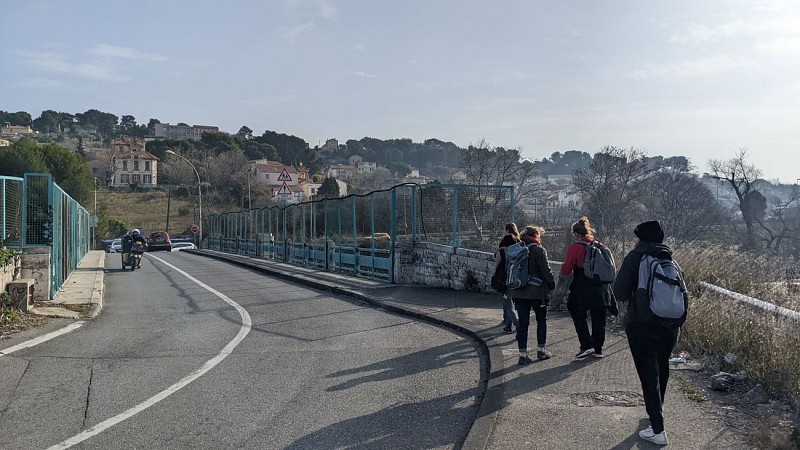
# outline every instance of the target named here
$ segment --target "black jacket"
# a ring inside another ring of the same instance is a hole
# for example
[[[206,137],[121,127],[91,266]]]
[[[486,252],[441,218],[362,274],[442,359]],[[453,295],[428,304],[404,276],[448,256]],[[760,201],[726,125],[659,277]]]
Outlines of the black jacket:
[[[134,242],[140,242],[141,244],[147,246],[146,241],[143,236],[140,235],[134,238],[134,237],[130,235],[126,235],[121,239],[122,249],[122,253],[128,253],[130,252]]]
[[[633,250],[626,255],[618,272],[613,285],[613,292],[617,300],[627,304],[627,311],[626,324],[637,324],[646,323],[650,324],[661,323],[666,326],[681,325],[685,319],[685,314],[682,319],[660,319],[654,316],[651,311],[646,299],[637,296],[637,292],[639,277],[639,266],[643,256],[647,255],[672,260],[672,251],[667,245],[647,242],[639,242]]]
[[[528,275],[541,279],[543,282],[542,286],[534,286],[529,284],[525,288],[510,290],[513,300],[540,300],[546,304],[548,300],[548,295],[555,287],[555,283],[554,276],[548,261],[546,250],[540,245],[533,243],[533,245],[529,245],[528,270]],[[526,242],[526,245],[531,243]]]

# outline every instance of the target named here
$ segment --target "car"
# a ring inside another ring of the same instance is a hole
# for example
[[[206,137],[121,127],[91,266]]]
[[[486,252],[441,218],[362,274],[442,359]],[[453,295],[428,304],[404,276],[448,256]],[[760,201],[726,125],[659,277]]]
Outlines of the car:
[[[195,248],[197,248],[194,243],[188,242],[177,242],[172,244],[172,250],[197,249]]]
[[[112,241],[110,246],[109,247],[109,252],[120,253],[122,252],[122,245],[121,238],[117,238]]]
[[[172,243],[168,233],[164,231],[158,231],[151,233],[148,242],[148,251],[164,250],[168,251],[172,251]]]

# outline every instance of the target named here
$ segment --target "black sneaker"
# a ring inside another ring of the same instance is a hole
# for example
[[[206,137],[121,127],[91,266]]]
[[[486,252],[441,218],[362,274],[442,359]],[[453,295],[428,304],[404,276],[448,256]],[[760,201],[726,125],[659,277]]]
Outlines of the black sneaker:
[[[553,355],[549,351],[545,350],[539,350],[541,351],[537,351],[537,359],[540,360],[545,360],[550,359]]]
[[[533,362],[531,358],[528,356],[520,356],[519,359],[518,364],[522,366],[527,365]]]
[[[578,352],[575,356],[576,359],[581,360],[582,360],[594,352],[594,350],[590,348],[588,349],[582,350]]]
[[[512,334],[514,333],[511,328],[503,328],[503,332],[506,334]]]

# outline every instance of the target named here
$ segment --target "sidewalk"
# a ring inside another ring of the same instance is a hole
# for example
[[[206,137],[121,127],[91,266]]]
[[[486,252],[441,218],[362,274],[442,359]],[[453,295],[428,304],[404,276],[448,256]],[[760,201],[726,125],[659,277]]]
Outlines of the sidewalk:
[[[37,305],[30,311],[35,314],[56,317],[79,319],[85,317],[94,318],[101,312],[103,304],[104,280],[104,268],[106,253],[101,250],[94,250],[88,252],[80,262],[77,267],[64,282],[62,287],[55,295],[52,303],[59,306],[45,306]]]
[[[499,296],[410,285],[393,285],[299,267],[282,263],[206,250],[183,250],[193,255],[218,259],[274,276],[369,303],[386,310],[450,328],[475,338],[482,361],[481,385],[485,390],[478,407],[477,418],[463,446],[467,449],[602,449],[659,448],[638,438],[637,432],[648,425],[637,378],[624,334],[610,326],[607,334],[604,359],[572,360],[579,347],[571,319],[566,312],[550,313],[548,323],[548,349],[556,355],[552,359],[523,366],[517,366],[517,348],[514,335],[503,335],[500,324],[502,310]],[[689,401],[681,390],[680,375],[673,371],[665,408],[665,415],[671,448],[684,449],[721,448],[732,449],[748,449],[741,437],[723,425],[712,406]],[[55,302],[70,305],[90,305],[94,318],[102,308],[104,251],[91,251],[83,260],[56,297]],[[65,307],[36,307],[37,313],[57,313]],[[532,324],[530,342],[535,343],[535,319]]]

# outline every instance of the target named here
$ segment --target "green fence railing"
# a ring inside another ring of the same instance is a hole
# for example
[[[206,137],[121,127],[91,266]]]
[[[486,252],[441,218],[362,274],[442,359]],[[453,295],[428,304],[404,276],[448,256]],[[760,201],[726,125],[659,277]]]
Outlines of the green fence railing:
[[[21,178],[0,176],[0,228],[3,246],[21,248],[34,247],[50,247],[50,275],[49,298],[52,299],[89,249],[91,240],[90,215],[81,205],[61,189],[52,179],[50,174],[27,173]]]
[[[493,250],[506,223],[514,219],[512,186],[448,185],[433,183],[428,185],[404,184],[385,190],[358,195],[211,215],[208,219],[208,247],[215,250],[252,256],[393,283],[395,243],[425,241],[478,250]]]

